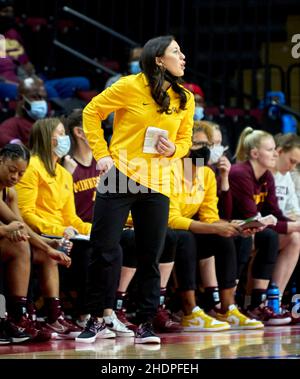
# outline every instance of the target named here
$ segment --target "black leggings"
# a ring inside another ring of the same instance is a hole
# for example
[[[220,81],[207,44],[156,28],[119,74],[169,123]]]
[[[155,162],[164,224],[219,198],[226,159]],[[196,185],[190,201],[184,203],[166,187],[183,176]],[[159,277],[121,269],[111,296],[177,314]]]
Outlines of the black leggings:
[[[135,268],[137,267],[138,259],[138,253],[136,249],[135,234],[133,229],[126,229],[123,230],[120,243],[123,251],[123,261],[122,265],[126,267]],[[177,237],[176,232],[169,228],[168,227],[163,250],[161,255],[159,263],[169,263],[174,262],[175,258],[177,242]]]
[[[160,193],[152,192],[143,186],[144,191],[136,193],[128,191],[123,192],[117,185],[126,182],[128,189],[131,181],[116,169],[117,183],[115,191],[101,193],[97,191],[91,235],[92,252],[88,270],[87,301],[87,311],[94,316],[102,317],[104,308],[113,308],[119,279],[122,260],[122,250],[120,246],[121,235],[130,210],[131,210],[135,231],[136,244],[138,253],[138,263],[137,278],[138,282],[137,315],[138,322],[143,322],[154,317],[159,304],[160,286],[160,275],[158,265],[164,244],[167,228],[169,204],[169,199]],[[111,169],[108,175],[115,175]]]
[[[255,248],[257,251],[253,261],[252,270],[252,277],[255,279],[261,279],[270,280],[272,276],[273,271],[279,251],[279,242],[278,233],[271,229],[267,228],[262,231],[255,234],[254,241]],[[249,239],[244,239],[242,238],[237,241],[238,260],[239,274],[242,272],[249,259],[252,248],[252,242],[250,239],[250,247],[249,244]]]
[[[175,264],[176,274],[180,290],[185,290],[196,289],[196,269],[198,260],[199,260],[215,256],[216,272],[218,283],[220,289],[226,289],[235,287],[236,283],[237,267],[237,262],[236,251],[233,238],[227,238],[214,234],[195,234],[190,231],[182,230],[176,230],[178,238]]]

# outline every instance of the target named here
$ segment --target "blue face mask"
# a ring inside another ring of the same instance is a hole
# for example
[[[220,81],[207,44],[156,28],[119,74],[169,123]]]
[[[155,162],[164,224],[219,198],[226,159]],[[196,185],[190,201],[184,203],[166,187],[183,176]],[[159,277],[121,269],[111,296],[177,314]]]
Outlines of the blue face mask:
[[[194,116],[194,120],[200,120],[204,118],[204,108],[200,106],[196,106],[195,109]]]
[[[70,137],[67,135],[63,136],[57,136],[57,144],[54,148],[53,150],[56,155],[60,158],[61,158],[66,155],[69,151],[71,146]]]
[[[29,101],[29,100],[25,98],[26,102],[28,105],[26,106],[25,104],[25,109],[28,114],[32,119],[36,120],[45,118],[45,117],[47,114],[48,110],[48,106],[46,101],[45,100],[41,100]],[[29,110],[28,108],[29,105]]]
[[[137,74],[141,72],[141,70],[140,65],[138,60],[134,60],[134,61],[129,62],[129,69],[128,67],[129,73],[133,74]]]

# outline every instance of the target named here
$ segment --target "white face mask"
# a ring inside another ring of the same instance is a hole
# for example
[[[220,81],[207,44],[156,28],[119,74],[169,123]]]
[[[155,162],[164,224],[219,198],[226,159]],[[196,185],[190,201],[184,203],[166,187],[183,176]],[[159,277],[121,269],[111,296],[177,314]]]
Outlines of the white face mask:
[[[57,144],[54,148],[53,150],[56,155],[60,158],[61,158],[66,155],[69,151],[71,146],[70,138],[68,135],[64,135],[62,136],[57,136]]]
[[[214,146],[210,148],[210,163],[213,164],[217,163],[223,154],[226,149],[223,145],[214,145]]]
[[[195,107],[194,116],[194,120],[202,120],[204,117],[204,108],[201,106],[197,106]]]

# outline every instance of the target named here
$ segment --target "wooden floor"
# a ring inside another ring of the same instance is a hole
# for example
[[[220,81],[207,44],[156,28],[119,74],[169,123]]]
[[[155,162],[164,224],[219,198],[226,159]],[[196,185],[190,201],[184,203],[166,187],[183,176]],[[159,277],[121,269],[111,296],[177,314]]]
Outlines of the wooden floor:
[[[35,344],[29,343],[25,344],[0,346],[0,359],[126,359],[231,359],[242,358],[263,359],[267,358],[278,359],[300,359],[300,326],[286,326],[284,327],[265,327],[264,330],[242,331],[233,330],[224,332],[212,333],[199,333],[161,334],[162,345],[137,345],[133,343],[133,338],[120,338],[109,340],[99,340],[93,344],[77,343],[73,340],[55,340],[51,342]]]

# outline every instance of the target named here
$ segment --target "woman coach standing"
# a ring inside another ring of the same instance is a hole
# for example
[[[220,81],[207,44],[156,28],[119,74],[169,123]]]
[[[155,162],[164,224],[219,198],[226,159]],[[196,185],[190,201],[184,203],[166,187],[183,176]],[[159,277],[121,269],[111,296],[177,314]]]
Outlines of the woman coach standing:
[[[178,44],[172,36],[162,36],[149,40],[144,46],[140,61],[142,69],[141,73],[124,77],[95,97],[85,108],[83,114],[83,127],[102,176],[97,192],[91,236],[93,251],[89,267],[89,275],[87,299],[87,308],[92,315],[85,329],[75,341],[82,342],[93,342],[98,338],[106,338],[106,326],[103,320],[103,309],[108,299],[114,299],[117,288],[122,260],[122,254],[119,245],[120,237],[128,215],[131,210],[136,236],[138,256],[138,288],[137,321],[140,325],[135,335],[135,343],[160,343],[160,338],[155,335],[152,328],[152,320],[159,303],[160,281],[158,262],[163,246],[167,229],[169,205],[169,183],[170,161],[175,158],[180,158],[187,155],[191,142],[194,108],[194,96],[179,84],[185,68],[185,57]],[[109,148],[105,142],[100,124],[110,112],[115,112],[113,134]]]

